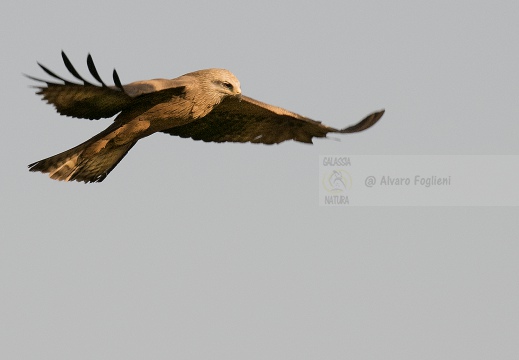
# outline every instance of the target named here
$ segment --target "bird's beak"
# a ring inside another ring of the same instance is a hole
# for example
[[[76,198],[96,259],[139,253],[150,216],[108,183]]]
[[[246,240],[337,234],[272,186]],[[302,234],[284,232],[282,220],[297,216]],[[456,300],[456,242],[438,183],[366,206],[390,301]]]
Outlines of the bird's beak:
[[[239,93],[238,93],[235,95],[238,100],[241,101],[242,101],[242,96],[241,92]]]

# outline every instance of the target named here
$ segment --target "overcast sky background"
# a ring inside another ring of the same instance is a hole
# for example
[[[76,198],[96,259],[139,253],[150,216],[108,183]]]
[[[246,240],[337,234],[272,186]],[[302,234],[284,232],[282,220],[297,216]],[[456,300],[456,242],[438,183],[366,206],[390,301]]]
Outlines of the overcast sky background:
[[[515,1],[404,1],[321,1],[306,5],[297,1],[227,2],[149,1],[133,6],[131,2],[5,1],[0,5],[2,130],[0,134],[1,177],[0,276],[0,359],[515,359],[519,358],[519,235],[518,207],[318,207],[318,157],[329,154],[387,155],[519,155],[519,3]],[[27,171],[27,164],[75,146],[108,126],[111,120],[91,121],[62,117],[38,98],[22,73],[45,77],[36,60],[59,74],[68,75],[59,54],[64,49],[80,73],[87,75],[86,56],[90,51],[103,78],[109,83],[114,66],[124,82],[160,77],[172,78],[191,71],[211,67],[227,67],[241,80],[243,94],[280,106],[340,128],[352,124],[374,110],[385,108],[387,113],[373,129],[357,134],[340,136],[342,141],[316,140],[313,146],[290,142],[275,146],[243,144],[211,144],[157,134],[140,141],[102,184],[64,183]]]

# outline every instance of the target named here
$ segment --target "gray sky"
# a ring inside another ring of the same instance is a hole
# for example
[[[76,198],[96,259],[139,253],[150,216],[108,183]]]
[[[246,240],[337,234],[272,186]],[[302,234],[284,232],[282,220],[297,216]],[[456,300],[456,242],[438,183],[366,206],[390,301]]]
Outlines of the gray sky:
[[[318,155],[335,154],[382,155],[519,155],[518,3],[514,1],[404,1],[322,2],[307,6],[297,2],[188,2],[150,1],[134,6],[125,1],[51,2],[5,1],[0,4],[2,53],[2,130],[0,138],[2,165],[0,248],[0,359],[459,359],[515,359],[519,358],[518,207],[318,207]],[[27,171],[27,164],[75,146],[108,126],[110,120],[91,121],[62,117],[37,97],[23,73],[44,77],[36,61],[63,75],[67,74],[59,54],[64,49],[79,71],[86,75],[86,56],[90,51],[102,76],[107,82],[115,66],[123,82],[160,77],[172,78],[196,69],[226,67],[240,79],[244,94],[342,128],[354,123],[370,112],[384,107],[387,113],[377,125],[364,133],[340,136],[341,142],[317,139],[313,146],[290,142],[275,146],[243,144],[210,144],[158,134],[140,141],[102,184],[61,183]]]

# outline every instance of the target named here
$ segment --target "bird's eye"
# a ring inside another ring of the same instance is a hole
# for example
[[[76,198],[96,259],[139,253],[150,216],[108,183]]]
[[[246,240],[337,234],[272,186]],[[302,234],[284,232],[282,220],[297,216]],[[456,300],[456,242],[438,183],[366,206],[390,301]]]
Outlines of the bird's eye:
[[[233,85],[228,82],[223,82],[222,85],[231,91],[233,91]]]

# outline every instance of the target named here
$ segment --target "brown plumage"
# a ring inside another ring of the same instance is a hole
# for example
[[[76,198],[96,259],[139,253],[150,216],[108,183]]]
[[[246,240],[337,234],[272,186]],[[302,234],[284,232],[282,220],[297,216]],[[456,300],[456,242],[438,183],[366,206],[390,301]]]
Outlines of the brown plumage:
[[[28,77],[46,84],[37,87],[44,100],[53,105],[60,114],[78,118],[94,119],[107,118],[119,114],[108,128],[78,146],[56,155],[29,165],[30,171],[47,172],[52,179],[68,181],[101,182],[135,144],[140,139],[157,132],[211,142],[243,142],[275,144],[288,140],[311,143],[313,137],[325,137],[329,133],[350,133],[362,131],[372,126],[382,117],[384,110],[369,115],[357,124],[341,130],[329,127],[321,123],[278,107],[266,104],[242,95],[239,81],[230,71],[222,69],[209,69],[192,72],[174,79],[158,79],[134,82],[123,86],[115,69],[113,75],[115,86],[107,86],[101,79],[89,54],[87,61],[88,68],[91,74],[101,85],[95,85],[85,80],[75,69],[63,51],[63,60],[69,72],[84,84],[73,83],[58,76],[40,64],[41,68],[50,76],[61,81],[57,83]]]

